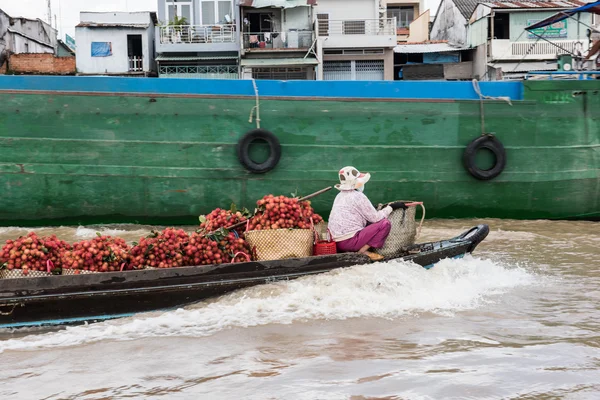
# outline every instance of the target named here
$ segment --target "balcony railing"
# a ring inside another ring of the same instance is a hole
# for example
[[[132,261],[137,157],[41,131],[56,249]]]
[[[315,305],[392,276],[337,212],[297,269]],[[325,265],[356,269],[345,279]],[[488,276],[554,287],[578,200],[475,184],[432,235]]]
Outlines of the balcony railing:
[[[544,42],[525,41],[521,42],[513,42],[507,39],[494,39],[491,43],[491,58],[497,60],[530,60],[534,59],[541,60],[555,60],[558,54],[565,54],[574,52],[578,46],[582,47],[582,44],[575,40],[557,40],[552,43]]]
[[[313,32],[309,30],[301,31],[295,30],[291,30],[286,32],[273,32],[251,33],[243,33],[243,41],[244,49],[291,49],[310,48],[313,41]]]
[[[207,79],[239,79],[238,67],[225,65],[217,66],[165,66],[161,65],[159,69],[159,76],[167,78],[184,78]]]
[[[143,70],[143,57],[139,56],[130,56],[129,59],[129,72],[142,72]]]
[[[178,44],[225,43],[236,43],[235,25],[183,25],[181,26],[166,26],[160,27],[160,44]]]
[[[396,34],[396,18],[387,18],[385,19],[355,20],[336,20],[320,19],[317,24],[318,32],[319,37],[347,35],[391,36]]]

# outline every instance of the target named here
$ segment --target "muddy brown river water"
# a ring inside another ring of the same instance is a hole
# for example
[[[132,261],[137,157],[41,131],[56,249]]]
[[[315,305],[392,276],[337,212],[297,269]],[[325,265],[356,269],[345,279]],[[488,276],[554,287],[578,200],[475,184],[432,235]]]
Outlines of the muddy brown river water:
[[[449,238],[478,223],[489,223],[492,232],[473,254],[461,260],[444,260],[429,272],[413,264],[396,262],[361,266],[291,281],[259,286],[171,312],[145,314],[134,317],[60,329],[0,330],[0,399],[558,399],[600,399],[600,223],[492,220],[427,220],[421,240]],[[135,241],[152,227],[122,225],[105,227],[74,227],[35,229],[44,234],[55,233],[70,242],[92,237],[98,231]],[[29,230],[17,228],[0,228],[0,240],[15,238]]]

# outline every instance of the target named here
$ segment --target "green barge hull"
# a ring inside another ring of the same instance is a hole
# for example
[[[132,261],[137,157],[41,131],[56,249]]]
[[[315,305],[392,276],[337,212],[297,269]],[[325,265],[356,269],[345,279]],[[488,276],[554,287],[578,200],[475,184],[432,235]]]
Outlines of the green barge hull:
[[[258,95],[249,81],[205,81],[138,78],[28,77],[0,76],[0,224],[22,226],[105,223],[197,224],[199,215],[234,204],[251,208],[264,194],[307,194],[337,183],[337,171],[348,164],[373,175],[365,191],[374,203],[400,199],[425,201],[428,218],[600,219],[600,80],[498,82],[480,83],[484,96],[509,95],[511,104],[500,98],[480,100],[471,82],[291,82],[257,81]],[[261,127],[278,136],[283,152],[277,167],[262,175],[247,171],[238,161],[235,147],[242,136],[257,126],[248,116],[258,101]],[[469,174],[463,163],[464,149],[484,132],[493,133],[506,149],[506,167],[498,177],[480,181]],[[331,191],[313,200],[316,211],[327,217],[336,192]]]

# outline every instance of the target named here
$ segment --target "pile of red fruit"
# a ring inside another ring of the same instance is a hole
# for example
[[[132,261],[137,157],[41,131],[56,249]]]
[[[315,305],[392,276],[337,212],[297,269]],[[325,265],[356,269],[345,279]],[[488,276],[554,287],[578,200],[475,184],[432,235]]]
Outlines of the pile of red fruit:
[[[75,243],[72,250],[63,251],[62,258],[62,264],[63,268],[75,270],[75,274],[79,271],[106,272],[110,272],[119,271],[132,268],[129,265],[130,256],[129,253],[130,249],[126,242],[120,238],[115,238],[98,234],[96,238]]]
[[[167,228],[159,233],[153,231],[151,235],[140,239],[139,243],[135,243],[131,251],[131,264],[134,269],[142,269],[146,267],[157,268],[170,268],[183,266],[183,258],[184,250],[190,239],[189,235],[183,229]]]
[[[21,269],[25,275],[30,271],[48,271],[49,264],[51,268],[50,272],[59,273],[62,266],[61,259],[61,253],[66,250],[70,249],[70,245],[66,242],[58,239],[55,235],[39,238],[36,233],[30,232],[27,236],[18,238],[17,240],[7,240],[5,244],[0,251],[0,264],[8,270]]]
[[[234,232],[228,232],[223,229],[219,229],[214,234],[208,235],[201,233],[195,232],[190,236],[190,240],[185,249],[184,266],[212,265],[226,263],[244,262],[247,261],[246,256],[250,256],[250,249],[247,242]]]
[[[320,223],[323,220],[321,216],[315,213],[309,201],[300,202],[298,198],[290,198],[283,196],[274,196],[270,194],[257,202],[258,210],[257,214],[252,218],[248,226],[248,230],[261,230],[289,228],[294,229],[311,229],[311,219],[314,224]]]
[[[227,210],[218,208],[214,210],[209,214],[205,216],[200,216],[200,229],[203,231],[208,233],[216,231],[221,228],[226,228],[236,224],[249,218],[251,213],[245,209],[238,211],[234,205],[230,210]],[[241,235],[245,229],[245,227],[241,227],[236,229]]]

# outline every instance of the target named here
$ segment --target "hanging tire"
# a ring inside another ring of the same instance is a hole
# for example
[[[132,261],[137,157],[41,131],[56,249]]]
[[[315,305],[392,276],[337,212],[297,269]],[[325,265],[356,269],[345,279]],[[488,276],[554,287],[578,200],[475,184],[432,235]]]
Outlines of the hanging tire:
[[[259,174],[268,172],[269,171],[276,167],[281,157],[281,146],[279,141],[275,135],[268,131],[261,129],[255,129],[245,134],[240,140],[237,145],[237,155],[240,162],[248,171]],[[249,149],[251,144],[258,140],[262,140],[268,143],[270,150],[269,158],[263,163],[257,163],[252,160],[249,155]]]
[[[494,135],[482,135],[470,143],[465,150],[463,156],[463,160],[466,168],[471,175],[480,180],[489,180],[494,178],[501,174],[506,165],[506,153],[503,145]],[[476,153],[482,149],[488,149],[495,155],[496,161],[494,165],[491,169],[485,170],[478,168],[476,164]]]

